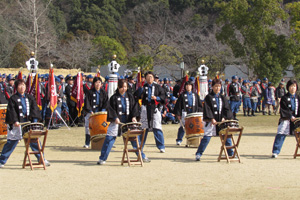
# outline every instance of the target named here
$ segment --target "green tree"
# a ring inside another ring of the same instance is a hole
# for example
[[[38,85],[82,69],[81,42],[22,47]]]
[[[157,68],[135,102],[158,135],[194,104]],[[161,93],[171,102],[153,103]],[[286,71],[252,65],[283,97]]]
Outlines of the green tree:
[[[293,32],[293,34],[292,36],[295,41],[297,45],[297,46],[293,48],[293,51],[295,55],[295,62],[293,66],[293,72],[298,80],[299,78],[300,80],[300,2],[293,2],[295,3],[290,3],[286,6],[290,13],[291,19],[291,28]]]
[[[67,31],[67,26],[63,11],[60,10],[59,7],[56,6],[52,4],[50,4],[49,9],[48,17],[50,18],[53,24],[57,34],[60,39]]]
[[[146,45],[139,45],[139,49],[134,56],[131,57],[129,63],[128,63],[130,68],[135,69],[137,69],[139,66],[142,73],[143,73],[147,71],[152,71],[153,69],[153,56],[151,55],[152,50],[150,46]]]
[[[233,0],[228,2],[216,3],[217,8],[221,9],[219,20],[219,23],[222,24],[222,29],[217,35],[217,39],[230,46],[235,57],[242,58],[244,63],[248,65],[248,67],[252,68],[258,77],[268,77],[273,82],[278,82],[289,65],[294,64],[295,54],[291,51],[295,44],[291,39],[283,35],[277,35],[272,28],[275,24],[276,20],[283,20],[287,18],[287,15],[281,6],[282,0],[258,0],[254,1],[240,0]]]
[[[29,50],[27,46],[25,46],[22,42],[18,42],[20,43],[17,43],[13,49],[13,50],[10,56],[10,67],[14,68],[25,67],[26,67],[25,63],[29,58]]]
[[[127,64],[128,60],[127,59],[127,53],[121,43],[120,43],[114,39],[107,36],[99,36],[94,39],[93,42],[99,49],[99,57],[95,58],[97,60],[96,63],[100,65],[106,65],[110,63],[112,59],[112,55],[117,55],[117,60],[119,64]]]

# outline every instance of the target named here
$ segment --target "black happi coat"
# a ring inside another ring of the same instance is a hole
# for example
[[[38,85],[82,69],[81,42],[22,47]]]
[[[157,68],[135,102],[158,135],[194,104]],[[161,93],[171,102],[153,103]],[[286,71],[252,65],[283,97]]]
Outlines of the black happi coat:
[[[75,107],[76,107],[76,102],[72,100],[71,99],[72,87],[74,86],[71,86],[68,84],[65,89],[65,93],[67,101],[66,99],[66,101],[68,106]]]
[[[96,93],[96,89],[94,88],[92,89],[90,89],[86,95],[84,105],[84,111],[88,113],[91,112],[89,111],[95,112],[97,107],[96,102],[96,97],[97,97]],[[108,96],[104,90],[102,89],[100,89],[100,93],[99,108],[99,112],[104,109],[107,109],[108,100]]]
[[[0,90],[0,104],[7,104],[8,102],[6,98],[4,93],[3,93],[1,89]]]
[[[121,121],[121,115],[123,114],[122,110],[122,106],[120,94],[118,89],[114,95],[110,97],[109,103],[107,107],[108,114],[107,116],[107,120],[111,122],[115,121],[116,118],[119,118]],[[126,104],[126,111],[125,113],[127,117],[126,121],[128,122],[132,122],[132,118],[134,117],[138,117],[139,113],[138,108],[138,104],[135,100],[133,95],[130,93],[126,92],[125,94]]]
[[[213,91],[205,97],[204,102],[203,113],[203,117],[204,121],[208,121],[209,122],[213,119],[214,119],[218,122],[221,122],[222,118],[226,119],[227,120],[233,119],[233,114],[231,111],[228,101],[225,96],[221,95],[219,95],[219,99],[221,99],[222,108],[221,109],[221,113],[217,110],[217,106]]]
[[[8,104],[6,116],[5,123],[11,125],[18,121],[19,122],[24,122],[23,118],[22,105],[21,100],[18,94],[19,93],[17,93],[10,97]],[[33,96],[29,95],[30,94],[25,94],[26,101],[27,105],[27,119],[32,121],[33,118],[40,119],[41,119],[41,114],[36,102],[36,101]]]
[[[290,94],[288,93],[283,96],[282,97],[280,103],[280,118],[279,123],[283,120],[289,120],[293,117],[292,116],[296,117],[300,117],[300,109],[299,102],[300,104],[300,99],[299,95],[295,95],[295,111],[292,111],[290,96]],[[294,128],[294,123],[291,122],[290,125],[290,133],[292,136],[295,126]]]
[[[192,94],[195,96],[195,103],[193,103],[192,110],[192,112],[188,112],[188,106],[189,108],[188,102],[188,98],[186,92],[183,92],[179,97],[176,103],[174,110],[174,114],[176,114],[178,116],[182,116],[182,110],[183,110],[188,113],[186,114],[197,112],[201,112],[203,111],[202,104],[200,100],[200,98],[198,94],[193,92]]]
[[[214,119],[218,122],[221,122],[223,117],[225,120],[229,120],[233,119],[233,114],[230,108],[229,102],[228,101],[224,95],[219,95],[219,102],[220,100],[222,101],[218,103],[221,104],[219,103],[223,104],[221,106],[221,112],[219,112],[220,110],[217,110],[217,105],[215,97],[213,91],[206,96],[204,100],[203,115],[203,119],[206,123],[205,126],[207,126],[212,119]],[[218,136],[219,132],[219,126],[216,126],[216,133]]]
[[[85,95],[87,95],[87,94],[91,88],[92,87],[92,83],[88,82],[84,83],[86,84],[83,84],[83,90]]]
[[[237,83],[231,83],[229,86],[229,94],[228,94],[230,98],[230,101],[238,101],[240,100],[239,91],[240,93],[239,84]]]
[[[159,108],[163,107],[160,105],[164,104],[166,96],[165,97],[165,92],[163,88],[159,85],[153,82],[152,85],[152,94],[153,92],[153,86],[154,88],[154,93],[153,95],[157,97],[160,97],[161,100],[160,100],[158,105],[155,105],[155,101],[153,100],[152,99],[149,105],[148,98],[148,90],[149,86],[148,83],[145,83],[143,87],[143,91],[139,99],[142,99],[142,105],[148,106],[147,107],[147,114],[148,124],[151,124],[150,121],[153,120],[152,117],[156,108],[159,107]],[[136,93],[135,94],[135,96],[138,96]],[[138,89],[137,92],[139,91]],[[150,110],[149,108],[150,105]]]

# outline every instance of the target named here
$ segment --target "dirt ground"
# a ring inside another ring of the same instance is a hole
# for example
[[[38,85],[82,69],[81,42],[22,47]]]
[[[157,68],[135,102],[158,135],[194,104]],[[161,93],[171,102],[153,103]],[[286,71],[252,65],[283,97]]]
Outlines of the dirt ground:
[[[228,165],[224,160],[217,162],[217,158],[221,145],[219,137],[213,137],[200,162],[195,161],[196,148],[187,148],[183,145],[176,147],[175,142],[178,125],[164,125],[163,129],[165,137],[166,153],[160,153],[156,147],[152,133],[150,133],[144,150],[147,156],[151,159],[152,163],[145,163],[145,167],[135,166],[130,167],[120,165],[123,145],[121,138],[117,138],[114,149],[109,156],[106,164],[102,166],[96,165],[100,152],[82,148],[84,141],[84,128],[73,128],[69,131],[65,129],[50,130],[45,152],[46,159],[52,163],[46,170],[38,169],[31,171],[28,167],[23,170],[21,166],[25,150],[23,141],[18,145],[5,166],[0,172],[1,200],[36,199],[230,199],[299,199],[300,178],[300,158],[293,159],[293,154],[296,146],[295,138],[291,136],[287,137],[281,152],[277,159],[270,159],[279,116],[272,116],[244,117],[240,116],[240,125],[245,127],[239,149],[242,163],[235,162]]]

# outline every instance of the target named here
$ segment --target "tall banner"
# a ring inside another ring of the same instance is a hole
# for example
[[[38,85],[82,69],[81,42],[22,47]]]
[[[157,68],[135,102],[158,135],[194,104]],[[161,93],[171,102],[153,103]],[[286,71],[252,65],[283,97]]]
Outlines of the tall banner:
[[[20,70],[17,77],[17,80],[19,80],[23,79],[22,72]]]
[[[182,83],[179,91],[179,95],[180,95],[185,91],[185,87],[184,87],[186,82],[188,81],[188,75],[187,75],[183,78]]]
[[[84,97],[83,86],[82,77],[81,73],[78,73],[72,89],[71,96],[71,101],[72,99],[75,103],[76,101],[76,106],[78,113],[78,117],[82,116],[81,115],[82,110],[84,105]]]
[[[32,78],[31,74],[28,74],[28,76],[26,82],[26,89],[25,93],[29,93],[31,89],[32,82]]]
[[[199,77],[197,76],[194,84],[194,88],[196,93],[200,96],[200,84]]]
[[[136,89],[136,91],[139,87],[143,87],[142,86],[141,73],[140,69],[137,75]]]
[[[34,97],[35,97],[37,105],[41,111],[42,109],[42,104],[41,99],[40,86],[38,76],[38,74],[36,74],[34,79],[32,83],[31,89],[29,93],[30,94]]]
[[[51,109],[53,113],[56,108],[57,106],[57,94],[55,80],[53,69],[54,68],[51,68],[49,73],[48,90],[50,97],[50,109]]]

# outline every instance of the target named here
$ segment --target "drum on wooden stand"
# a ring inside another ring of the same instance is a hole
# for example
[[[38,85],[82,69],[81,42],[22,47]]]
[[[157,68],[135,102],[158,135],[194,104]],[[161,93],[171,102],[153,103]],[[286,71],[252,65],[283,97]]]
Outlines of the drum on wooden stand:
[[[132,133],[143,130],[142,128],[142,124],[138,122],[130,122],[132,123],[127,123],[122,125],[121,128],[121,133],[123,137],[126,137],[129,132],[133,132]]]
[[[91,139],[91,149],[96,150],[101,150],[106,136],[108,127],[110,123],[111,122],[107,122],[107,112],[105,111],[101,112],[97,112],[91,115],[89,119],[89,127]]]
[[[5,124],[5,120],[7,108],[7,104],[0,104],[0,152],[1,152],[4,146],[7,141],[7,125]]]
[[[219,134],[224,134],[226,133],[226,129],[228,128],[233,129],[237,129],[239,128],[239,124],[237,120],[225,120],[225,121],[218,123],[219,129]]]
[[[185,129],[187,141],[186,147],[198,147],[200,143],[201,139],[201,137],[204,133],[204,125],[202,120],[203,114],[202,112],[198,112],[196,113],[192,113],[188,114],[185,118]]]
[[[36,131],[43,131],[44,129],[44,124],[42,123],[34,123],[27,122],[23,123],[20,123],[20,124],[22,128],[22,135],[24,139],[26,139],[29,137],[29,133],[31,129],[33,132]],[[41,136],[36,136],[39,137]],[[32,138],[34,138],[33,136]]]

